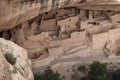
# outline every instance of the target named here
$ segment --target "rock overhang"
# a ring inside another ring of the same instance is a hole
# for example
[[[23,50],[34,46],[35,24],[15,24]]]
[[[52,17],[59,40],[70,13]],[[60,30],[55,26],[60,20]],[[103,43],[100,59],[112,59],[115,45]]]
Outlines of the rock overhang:
[[[38,16],[39,16],[39,14],[43,13],[48,12],[55,9],[55,8],[56,7],[56,8],[67,7],[75,7],[79,9],[95,10],[112,10],[119,11],[120,9],[120,2],[119,4],[117,0],[103,0],[104,2],[98,0],[97,2],[93,0],[87,0],[87,2],[83,3],[78,3],[82,0],[74,0],[74,2],[70,1],[67,4],[62,2],[64,2],[64,0],[60,0],[58,3],[58,6],[57,7],[56,6],[54,7],[53,8],[52,0],[48,0],[48,2],[43,5],[39,2],[34,3],[36,2],[31,3],[33,4],[30,3],[26,3],[22,4],[18,3],[10,4],[4,1],[1,1],[0,3],[1,5],[0,10],[1,8],[0,15],[1,20],[0,23],[0,31],[3,31],[8,30],[15,27],[16,26],[21,23],[25,21],[30,20]]]

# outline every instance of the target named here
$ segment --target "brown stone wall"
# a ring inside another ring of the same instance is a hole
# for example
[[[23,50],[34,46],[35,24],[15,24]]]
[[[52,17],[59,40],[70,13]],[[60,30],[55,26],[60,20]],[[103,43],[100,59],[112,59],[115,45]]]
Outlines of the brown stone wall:
[[[19,25],[21,26],[17,26],[16,28],[11,29],[11,33],[12,39],[14,42],[22,42],[24,39],[24,35],[22,25]]]
[[[51,31],[55,30],[56,24],[56,20],[54,19],[50,19],[52,20],[44,20],[41,22],[40,29],[42,29],[44,31]]]
[[[58,21],[58,25],[60,25],[61,29],[62,32],[66,32],[69,33],[74,31],[79,30],[79,26],[77,24],[79,23],[77,23],[79,20],[79,16],[74,16],[76,17],[70,17],[63,20]]]
[[[32,28],[28,23],[28,21],[22,23],[24,34],[25,37],[33,35],[32,34],[32,32],[31,28]]]

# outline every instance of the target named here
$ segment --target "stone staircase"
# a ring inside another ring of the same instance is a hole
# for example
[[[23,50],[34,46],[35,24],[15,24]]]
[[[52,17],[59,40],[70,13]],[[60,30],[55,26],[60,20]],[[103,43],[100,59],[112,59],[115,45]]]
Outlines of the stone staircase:
[[[83,49],[89,48],[85,45],[81,45],[83,46],[76,46],[70,50],[65,53],[67,55],[76,53],[80,51],[81,50],[85,50]]]

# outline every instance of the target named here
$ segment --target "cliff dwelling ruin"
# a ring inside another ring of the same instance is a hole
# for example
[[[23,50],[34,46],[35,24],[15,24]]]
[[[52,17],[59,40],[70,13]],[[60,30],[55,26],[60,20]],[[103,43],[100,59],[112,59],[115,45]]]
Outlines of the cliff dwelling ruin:
[[[70,56],[78,56],[83,57],[88,55],[92,55],[92,53],[99,53],[100,50],[104,54],[106,58],[110,58],[117,57],[120,55],[120,3],[116,0],[63,0],[34,0],[32,4],[26,0],[8,0],[9,2],[2,0],[0,4],[3,7],[0,7],[3,11],[0,12],[1,21],[0,24],[0,37],[14,42],[25,49],[28,53],[29,58],[32,60],[33,64],[33,70],[37,71],[38,70],[34,68],[39,68],[39,64],[43,65],[46,64],[46,65],[51,63],[50,62],[60,58],[63,59]],[[6,4],[10,5],[6,9],[2,9],[5,5]],[[86,52],[79,52],[82,50],[86,50]]]

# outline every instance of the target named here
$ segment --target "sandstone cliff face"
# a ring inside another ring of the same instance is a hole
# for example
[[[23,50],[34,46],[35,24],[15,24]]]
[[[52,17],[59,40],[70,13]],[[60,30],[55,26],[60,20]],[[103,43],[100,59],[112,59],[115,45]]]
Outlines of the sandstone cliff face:
[[[29,2],[20,4],[22,3],[18,2],[23,0],[1,0],[0,3],[0,19],[1,17],[0,26],[0,30],[6,30],[10,29],[23,22],[27,20],[28,20],[32,19],[36,17],[41,13],[47,12],[53,9],[58,8],[66,4],[66,3],[77,2],[82,1],[80,0],[40,0],[42,1],[36,0],[36,2],[31,3]],[[10,1],[12,2],[7,2]]]
[[[29,2],[31,0],[1,0],[0,3],[0,20],[1,18],[0,25],[0,31],[6,30],[10,29],[23,22],[27,20],[30,20],[36,17],[41,13],[44,13],[54,9],[59,8],[65,5],[73,3],[84,2],[96,2],[107,1],[105,2],[114,1],[119,1],[117,0],[34,0],[34,2],[30,3],[32,2]],[[24,1],[28,1],[28,2],[24,2]],[[20,3],[23,2],[22,4]]]
[[[84,2],[97,2],[95,1],[99,2],[104,1],[110,2],[108,1],[119,1],[117,0],[35,0],[35,1],[31,3],[31,2],[24,2],[25,1],[25,0],[1,0],[0,3],[0,19],[1,17],[0,26],[0,31],[6,30],[10,29],[23,22],[27,20],[33,19],[33,18],[37,17],[40,13],[44,13],[54,9],[59,8],[65,5],[73,3]],[[21,4],[21,1],[24,3]]]
[[[25,50],[14,43],[13,42],[2,39],[0,39],[0,65],[1,63],[0,68],[0,80],[34,80],[32,72],[30,67],[31,63],[29,59],[28,58],[27,54]],[[7,53],[14,55],[12,56],[16,57],[16,64],[14,66],[8,63],[4,56],[5,54],[9,54]]]

